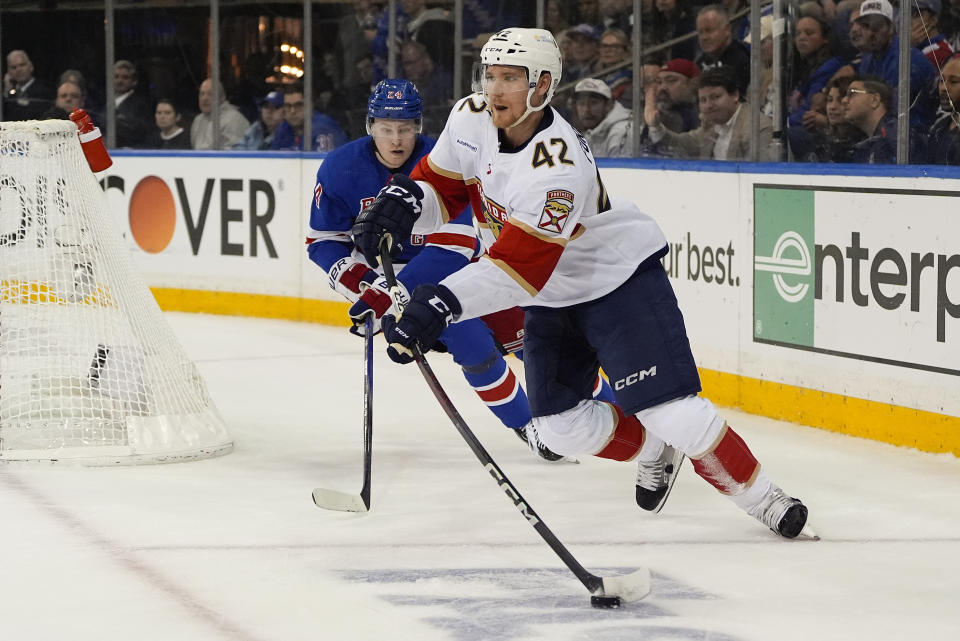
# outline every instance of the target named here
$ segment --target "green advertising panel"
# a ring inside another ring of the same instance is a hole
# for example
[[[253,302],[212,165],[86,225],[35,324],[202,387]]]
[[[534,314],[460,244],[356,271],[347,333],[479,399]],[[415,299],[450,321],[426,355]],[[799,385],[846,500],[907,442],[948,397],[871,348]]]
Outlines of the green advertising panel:
[[[807,189],[773,188],[756,186],[754,192],[754,298],[753,331],[755,340],[811,347],[814,343],[814,274],[813,259],[814,237],[814,207],[815,191]]]

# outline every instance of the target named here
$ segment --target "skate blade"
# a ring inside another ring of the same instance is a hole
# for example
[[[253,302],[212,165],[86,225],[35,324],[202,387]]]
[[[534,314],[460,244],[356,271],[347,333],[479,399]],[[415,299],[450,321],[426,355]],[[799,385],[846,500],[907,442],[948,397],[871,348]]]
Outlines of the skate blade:
[[[542,463],[552,466],[556,465],[571,464],[578,464],[581,462],[577,459],[572,457],[564,456],[562,458],[555,460],[549,460],[535,455],[535,458]]]
[[[819,536],[810,525],[808,521],[804,526],[800,533],[795,538],[795,540],[806,540],[817,541],[821,540]]]

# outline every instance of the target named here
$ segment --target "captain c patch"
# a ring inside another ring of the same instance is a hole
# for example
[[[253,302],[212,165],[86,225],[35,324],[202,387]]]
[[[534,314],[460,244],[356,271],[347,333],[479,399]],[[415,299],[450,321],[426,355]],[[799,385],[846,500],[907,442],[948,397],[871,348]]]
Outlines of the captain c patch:
[[[574,198],[574,194],[566,190],[553,190],[548,192],[541,217],[538,223],[538,228],[558,234],[562,232],[564,226],[573,208]]]

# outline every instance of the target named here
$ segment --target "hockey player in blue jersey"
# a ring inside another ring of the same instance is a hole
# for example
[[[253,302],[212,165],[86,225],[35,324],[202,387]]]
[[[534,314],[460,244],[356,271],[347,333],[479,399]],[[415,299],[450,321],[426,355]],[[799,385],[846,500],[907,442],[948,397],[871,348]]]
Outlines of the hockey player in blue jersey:
[[[348,313],[355,323],[355,331],[362,331],[364,316],[374,314],[374,330],[378,332],[383,315],[396,312],[383,277],[363,263],[349,233],[357,215],[368,205],[393,174],[407,174],[433,147],[435,140],[421,134],[422,101],[413,83],[400,79],[388,79],[378,83],[368,102],[367,126],[368,136],[351,142],[329,153],[319,169],[311,208],[307,250],[310,258],[328,273],[330,286],[353,303]],[[468,383],[502,423],[528,442],[525,430],[531,419],[526,393],[504,359],[500,347],[513,353],[522,347],[522,311],[516,308],[489,319],[477,319],[452,326],[439,338],[461,368]],[[425,282],[435,283],[466,265],[474,258],[478,246],[469,208],[429,236],[414,236],[398,240],[402,248],[396,260],[399,271],[398,280],[406,292]],[[542,446],[536,453],[545,460],[562,459]]]

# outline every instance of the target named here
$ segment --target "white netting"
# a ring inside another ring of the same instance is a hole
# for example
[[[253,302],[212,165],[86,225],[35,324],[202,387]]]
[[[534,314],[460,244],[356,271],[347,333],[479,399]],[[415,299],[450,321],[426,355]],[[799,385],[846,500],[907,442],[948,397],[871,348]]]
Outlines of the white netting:
[[[91,464],[116,464],[186,460],[226,453],[233,444],[194,364],[187,358],[147,287],[135,269],[106,208],[106,200],[83,156],[75,125],[69,121],[0,123],[0,460],[74,460]]]

